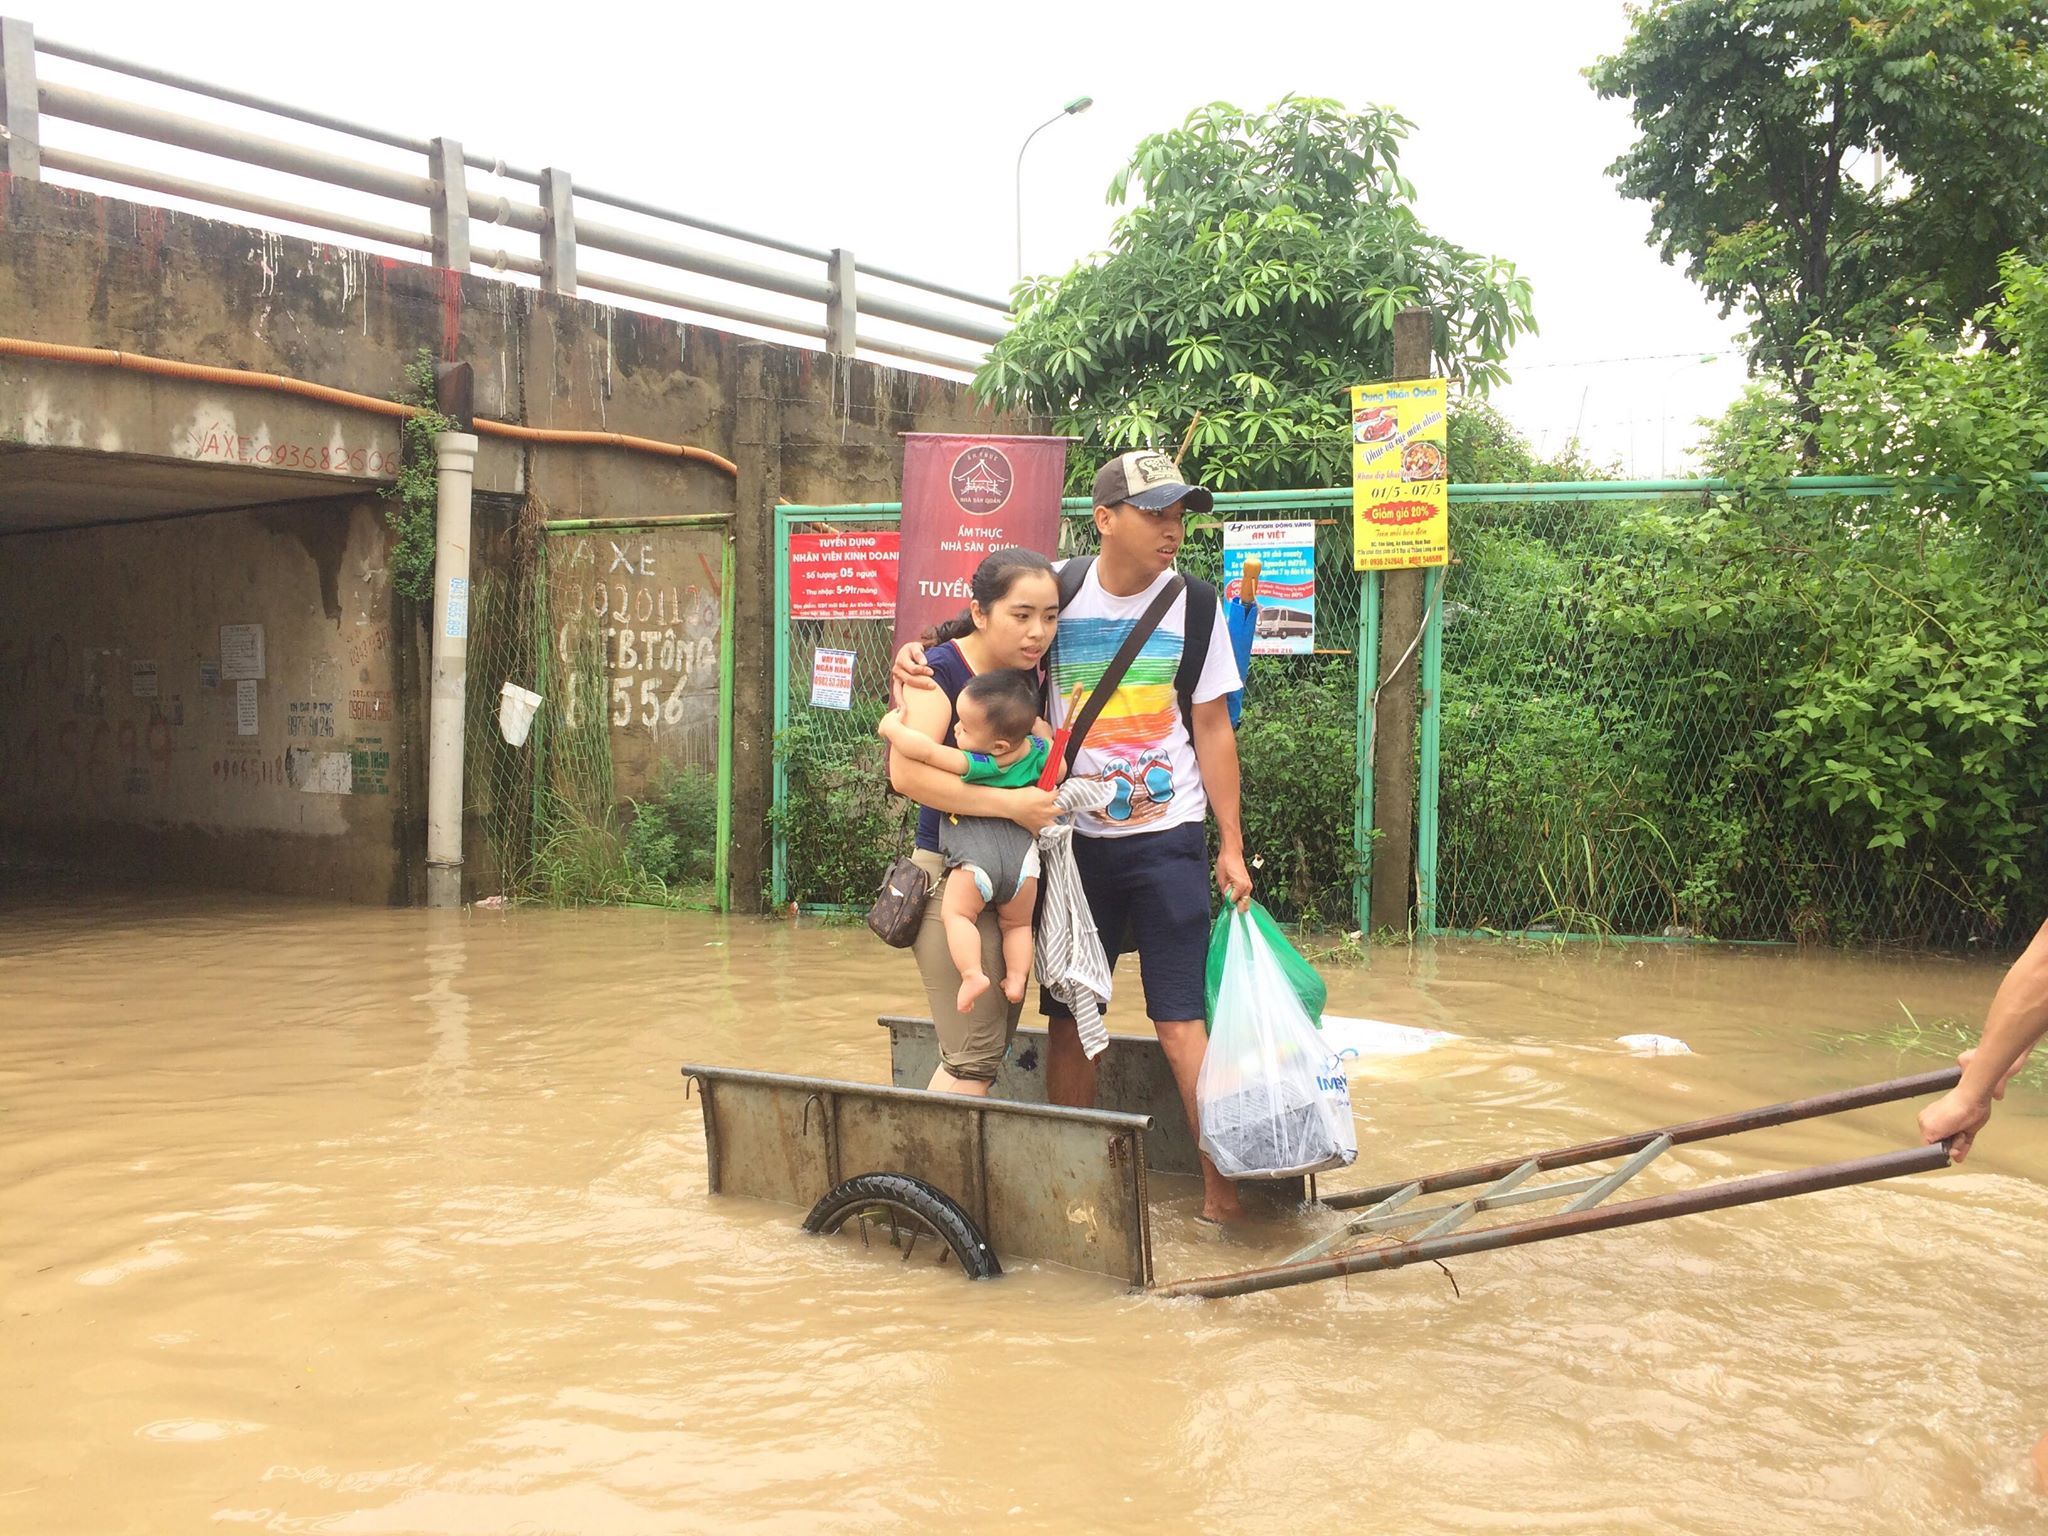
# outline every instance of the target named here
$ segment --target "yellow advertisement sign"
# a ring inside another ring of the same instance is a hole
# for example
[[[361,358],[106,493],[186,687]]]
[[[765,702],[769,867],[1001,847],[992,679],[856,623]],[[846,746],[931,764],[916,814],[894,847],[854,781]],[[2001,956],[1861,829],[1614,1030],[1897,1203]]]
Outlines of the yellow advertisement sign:
[[[1351,387],[1354,469],[1354,567],[1358,571],[1406,569],[1447,565],[1449,560],[1448,527],[1447,380],[1433,379]]]

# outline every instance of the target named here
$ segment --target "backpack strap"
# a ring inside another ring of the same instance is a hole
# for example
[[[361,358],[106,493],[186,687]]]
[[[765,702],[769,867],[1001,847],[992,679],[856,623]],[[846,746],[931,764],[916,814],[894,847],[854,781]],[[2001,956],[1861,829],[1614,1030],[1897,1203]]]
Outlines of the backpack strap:
[[[1092,555],[1070,557],[1056,572],[1058,607],[1063,611],[1077,598],[1085,581],[1097,558]],[[1052,707],[1051,680],[1053,673],[1053,661],[1059,645],[1059,633],[1056,628],[1051,646],[1042,661],[1040,709],[1043,716],[1050,720]]]
[[[1089,571],[1094,567],[1097,557],[1093,555],[1071,557],[1057,572],[1058,601],[1062,608],[1072,602],[1079,594]]]
[[[1192,737],[1193,727],[1194,690],[1198,685],[1210,645],[1220,601],[1216,586],[1199,578],[1184,577],[1187,604],[1183,650],[1175,677],[1175,688],[1183,722]],[[1057,572],[1058,603],[1062,611],[1077,598],[1097,556],[1072,556]],[[1050,719],[1052,658],[1048,653],[1041,690],[1041,711]],[[1052,650],[1057,651],[1059,633],[1055,631]]]
[[[1071,733],[1065,744],[1064,771],[1071,774],[1089,729],[1120,685],[1124,676],[1169,609],[1185,589],[1184,579],[1176,575],[1166,584],[1127,634],[1072,723]]]
[[[1204,580],[1190,577],[1186,579],[1187,598],[1183,652],[1176,672],[1175,685],[1183,722],[1192,741],[1193,733],[1194,690],[1198,686],[1212,638],[1220,601],[1216,587]]]

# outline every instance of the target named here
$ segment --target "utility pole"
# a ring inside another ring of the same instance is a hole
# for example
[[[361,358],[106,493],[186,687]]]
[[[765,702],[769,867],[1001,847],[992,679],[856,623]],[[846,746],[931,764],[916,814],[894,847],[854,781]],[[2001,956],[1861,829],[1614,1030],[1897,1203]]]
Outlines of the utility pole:
[[[1377,572],[1381,587],[1378,651],[1381,671],[1372,731],[1373,803],[1371,824],[1379,833],[1371,847],[1369,911],[1370,931],[1409,932],[1416,866],[1415,832],[1418,750],[1420,646],[1426,572],[1420,569]],[[1426,307],[1402,310],[1394,320],[1394,381],[1429,378],[1432,358],[1432,317]]]

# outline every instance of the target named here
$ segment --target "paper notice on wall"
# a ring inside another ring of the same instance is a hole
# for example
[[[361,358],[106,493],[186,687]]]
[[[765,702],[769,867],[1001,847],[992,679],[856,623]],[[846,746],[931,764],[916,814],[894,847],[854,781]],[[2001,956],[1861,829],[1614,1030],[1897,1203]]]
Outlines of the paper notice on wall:
[[[254,736],[258,734],[258,704],[257,685],[254,680],[242,679],[236,681],[236,736]]]
[[[222,677],[230,681],[261,680],[266,677],[264,627],[260,624],[239,624],[220,626]]]
[[[130,670],[131,694],[137,698],[155,698],[159,696],[159,670],[157,661],[131,661]]]
[[[858,530],[828,534],[791,534],[789,541],[789,614],[792,619],[892,618],[896,610],[899,537],[895,531]]]
[[[850,710],[856,652],[820,648],[815,651],[812,674],[811,703],[813,707]]]
[[[205,689],[217,689],[221,681],[221,668],[218,661],[202,660],[199,664],[200,685]]]
[[[353,792],[352,757],[349,751],[323,752],[303,747],[286,749],[286,780],[292,788],[308,793],[349,794]]]

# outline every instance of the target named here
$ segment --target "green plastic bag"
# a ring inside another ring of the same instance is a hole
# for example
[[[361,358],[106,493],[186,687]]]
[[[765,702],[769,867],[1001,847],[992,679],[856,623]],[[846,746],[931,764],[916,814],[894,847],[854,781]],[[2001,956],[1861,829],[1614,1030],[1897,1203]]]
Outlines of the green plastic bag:
[[[1262,932],[1280,961],[1282,971],[1310,1020],[1320,1027],[1328,990],[1312,966],[1290,944],[1279,926],[1263,906],[1254,899],[1249,906],[1248,921]],[[1214,923],[1206,963],[1205,988],[1205,1030],[1212,1028],[1230,940],[1232,907],[1226,904]]]

